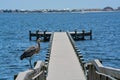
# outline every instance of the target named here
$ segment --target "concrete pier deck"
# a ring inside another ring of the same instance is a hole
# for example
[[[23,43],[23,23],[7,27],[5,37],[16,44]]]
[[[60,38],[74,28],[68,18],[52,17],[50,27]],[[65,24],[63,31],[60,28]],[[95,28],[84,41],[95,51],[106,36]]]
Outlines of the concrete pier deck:
[[[86,80],[86,76],[84,75],[84,71],[83,71],[78,59],[76,55],[72,45],[69,39],[67,34],[65,33],[67,32],[55,32],[53,36],[53,38],[51,50],[50,61],[49,59],[48,74],[46,80]]]

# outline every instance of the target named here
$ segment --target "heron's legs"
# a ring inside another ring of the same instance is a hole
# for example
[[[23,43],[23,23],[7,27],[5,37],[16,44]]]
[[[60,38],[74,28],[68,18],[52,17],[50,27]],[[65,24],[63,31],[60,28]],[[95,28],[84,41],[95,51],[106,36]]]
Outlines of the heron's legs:
[[[31,56],[29,59],[30,68],[32,69],[33,68],[31,62]]]

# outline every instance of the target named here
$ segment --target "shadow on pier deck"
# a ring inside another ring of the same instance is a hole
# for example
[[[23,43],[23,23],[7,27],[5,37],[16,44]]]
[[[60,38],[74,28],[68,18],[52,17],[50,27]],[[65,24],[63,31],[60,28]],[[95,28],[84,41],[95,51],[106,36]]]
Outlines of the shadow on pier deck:
[[[75,46],[73,38],[71,34],[73,33],[65,32],[53,32],[55,33],[50,33],[50,47],[48,51],[48,54],[46,54],[46,58],[45,62],[41,61],[38,61],[33,70],[28,70],[24,72],[20,72],[19,74],[15,76],[15,80],[120,80],[120,69],[116,69],[107,67],[105,67],[101,64],[99,60],[94,60],[89,62],[85,62],[83,57],[79,49]]]

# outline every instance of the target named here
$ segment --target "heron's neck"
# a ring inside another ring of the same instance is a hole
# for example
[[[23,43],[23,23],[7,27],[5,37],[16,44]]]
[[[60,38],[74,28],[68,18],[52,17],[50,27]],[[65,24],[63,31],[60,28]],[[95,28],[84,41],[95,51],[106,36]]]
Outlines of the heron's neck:
[[[40,48],[40,43],[38,41],[37,44],[38,48]]]

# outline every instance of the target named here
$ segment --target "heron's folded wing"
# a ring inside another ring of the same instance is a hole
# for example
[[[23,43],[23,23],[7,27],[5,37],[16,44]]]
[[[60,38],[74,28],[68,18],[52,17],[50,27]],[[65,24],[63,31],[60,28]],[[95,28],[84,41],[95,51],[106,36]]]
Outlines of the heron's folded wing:
[[[28,57],[30,57],[34,54],[36,53],[36,48],[35,47],[31,47],[26,50],[25,51],[21,56],[21,59]]]

